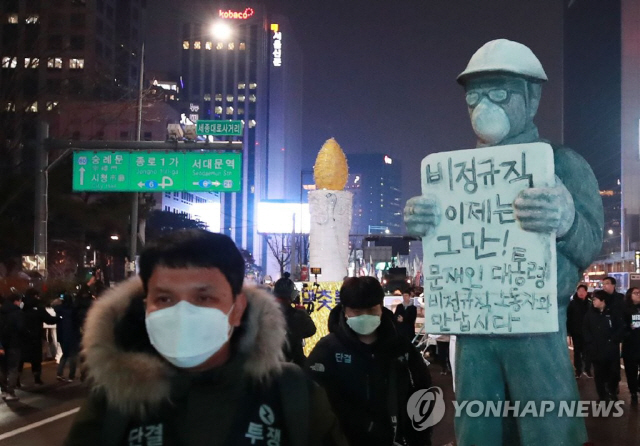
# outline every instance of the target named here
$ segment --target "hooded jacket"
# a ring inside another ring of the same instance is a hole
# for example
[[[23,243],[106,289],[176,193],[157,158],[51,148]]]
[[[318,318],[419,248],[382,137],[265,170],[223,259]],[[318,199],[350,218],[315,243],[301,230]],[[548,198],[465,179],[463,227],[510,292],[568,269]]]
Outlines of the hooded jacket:
[[[232,353],[230,360],[221,367],[197,374],[185,372],[166,362],[151,345],[146,331],[142,284],[139,278],[133,278],[108,292],[95,303],[89,313],[84,327],[83,350],[89,377],[93,384],[93,392],[79,413],[64,445],[130,445],[130,438],[146,438],[147,444],[178,445],[198,446],[265,445],[277,435],[282,440],[279,444],[292,446],[290,424],[284,414],[283,395],[288,392],[292,398],[308,402],[309,421],[299,420],[308,427],[306,445],[346,445],[335,417],[322,390],[304,377],[297,367],[285,364],[282,359],[282,347],[285,340],[284,319],[276,301],[266,292],[251,287],[243,290],[248,303],[240,326],[234,332],[231,339]],[[301,376],[304,386],[293,386],[283,380],[283,376]]]
[[[362,343],[357,336],[346,323],[342,305],[333,309],[328,320],[330,333],[318,343],[308,358],[306,370],[327,392],[329,399],[351,445],[388,446],[394,443],[393,425],[391,421],[394,410],[397,418],[397,433],[395,440],[398,444],[417,445],[422,446],[430,444],[430,430],[415,431],[407,414],[407,403],[411,394],[420,389],[428,389],[431,384],[430,374],[425,363],[411,343],[396,332],[391,311],[383,311],[377,341],[370,345]]]

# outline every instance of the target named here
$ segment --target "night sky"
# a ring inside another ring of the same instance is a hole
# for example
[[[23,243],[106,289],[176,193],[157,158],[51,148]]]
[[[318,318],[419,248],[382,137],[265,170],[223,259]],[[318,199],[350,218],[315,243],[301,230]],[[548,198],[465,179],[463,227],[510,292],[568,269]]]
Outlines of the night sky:
[[[515,40],[529,46],[540,59],[550,80],[545,86],[537,121],[542,137],[561,142],[562,126],[562,0],[555,0],[268,0],[271,10],[288,16],[296,38],[304,51],[304,168],[311,168],[318,150],[326,139],[334,136],[347,153],[383,152],[403,162],[403,194],[405,199],[420,193],[419,166],[422,158],[432,152],[475,147],[475,141],[466,110],[463,91],[455,80],[475,51],[487,41],[499,38]],[[159,54],[159,49],[150,48],[149,57]]]

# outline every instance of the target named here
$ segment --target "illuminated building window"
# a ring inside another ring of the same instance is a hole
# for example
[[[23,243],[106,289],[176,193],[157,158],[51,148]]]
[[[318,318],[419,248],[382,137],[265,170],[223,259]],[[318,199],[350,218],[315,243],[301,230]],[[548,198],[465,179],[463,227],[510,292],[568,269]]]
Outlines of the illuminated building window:
[[[58,102],[56,101],[50,101],[46,103],[46,107],[47,111],[51,111],[55,109],[58,105]]]
[[[246,48],[246,44],[244,42],[240,42],[239,45],[239,50],[245,50]]]
[[[31,104],[31,105],[27,107],[26,111],[29,112],[37,113],[38,111],[38,106],[37,101]]]
[[[208,50],[212,50],[213,45],[211,41],[207,41],[205,44],[205,49]]]
[[[249,87],[251,90],[255,90],[257,87],[257,83],[251,83],[250,82]]]
[[[190,46],[190,42],[188,40],[184,40],[183,43],[183,49],[188,50]]]
[[[249,97],[250,102],[256,102],[257,99],[256,95],[252,94]]]
[[[8,57],[3,57],[2,60],[2,68],[16,68],[17,64],[17,58],[13,57],[14,58]]]
[[[10,24],[18,24],[18,14],[9,14],[8,17],[7,22]]]
[[[200,50],[201,48],[201,42],[199,41],[194,41],[194,49]]]
[[[69,68],[73,70],[79,70],[84,69],[84,59],[82,58],[71,58],[69,61]]]
[[[39,59],[37,58],[32,58],[34,59],[29,58],[25,58],[24,61],[24,67],[27,68],[35,69],[36,68],[39,66]]]
[[[246,88],[246,84],[244,83],[239,83],[238,85],[238,89],[240,90],[244,90]]]
[[[171,100],[174,100],[175,98],[175,94],[174,96],[173,94],[169,96],[170,101]]]
[[[228,49],[230,50],[234,50],[235,48],[235,44],[233,42],[229,42],[231,43],[228,43]]]
[[[204,101],[211,101],[211,94],[208,93],[204,95]]]
[[[246,97],[245,95],[239,95],[238,97],[238,101],[243,102],[245,101]]]
[[[228,106],[226,109],[226,113],[229,114],[233,114],[234,110],[235,109],[231,106]]]
[[[47,67],[49,68],[58,69],[62,69],[62,58],[58,57],[54,58],[48,58]]]
[[[31,15],[27,17],[25,21],[28,24],[35,24],[39,22],[39,16],[37,15]]]
[[[222,94],[216,94],[215,97],[215,101],[220,102],[222,101]]]
[[[5,107],[5,110],[8,111],[15,111],[15,104],[11,102],[8,102]]]
[[[222,50],[224,48],[224,44],[222,42],[218,42],[216,45],[216,50]]]
[[[244,109],[242,108],[238,108],[238,114],[240,115],[244,115]]]
[[[226,97],[227,102],[233,102],[234,98],[233,95],[228,94]]]
[[[215,114],[222,114],[222,107],[220,106],[216,106],[214,110],[215,112]]]
[[[249,128],[254,128],[256,125],[256,120],[253,120],[253,119],[249,121]]]

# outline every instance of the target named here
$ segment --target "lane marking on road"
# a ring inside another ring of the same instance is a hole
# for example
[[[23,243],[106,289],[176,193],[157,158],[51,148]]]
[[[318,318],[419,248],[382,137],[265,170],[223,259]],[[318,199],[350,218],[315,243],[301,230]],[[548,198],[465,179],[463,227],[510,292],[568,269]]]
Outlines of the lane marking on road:
[[[48,418],[28,425],[0,435],[0,441],[20,434],[31,430],[41,426],[47,424],[76,413],[80,410],[80,406],[76,408]]]

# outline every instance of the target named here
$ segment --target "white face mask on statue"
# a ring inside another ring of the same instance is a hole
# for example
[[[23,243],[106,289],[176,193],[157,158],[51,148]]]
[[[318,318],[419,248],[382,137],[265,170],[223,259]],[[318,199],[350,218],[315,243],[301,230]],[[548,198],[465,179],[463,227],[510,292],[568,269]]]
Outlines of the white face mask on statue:
[[[202,364],[221,349],[231,336],[232,328],[229,324],[229,315],[233,309],[233,305],[227,314],[218,309],[196,306],[186,301],[182,301],[168,308],[157,310],[147,315],[145,321],[148,334],[153,347],[168,361],[177,367],[184,368],[191,368]]]
[[[472,110],[471,121],[473,129],[480,140],[489,145],[495,145],[499,143],[509,134],[511,127],[509,119],[503,108],[485,98]]]

